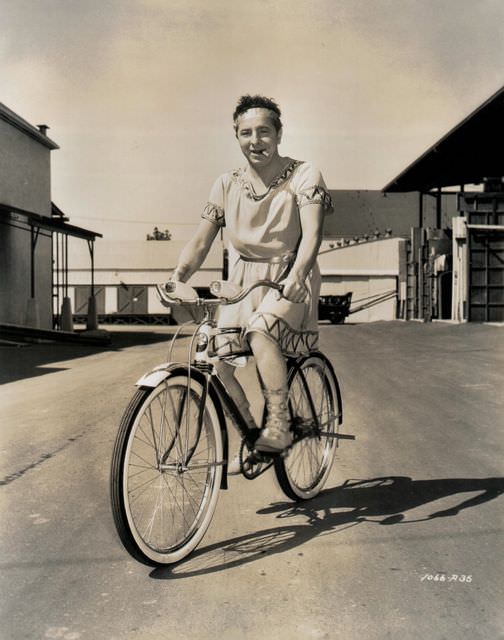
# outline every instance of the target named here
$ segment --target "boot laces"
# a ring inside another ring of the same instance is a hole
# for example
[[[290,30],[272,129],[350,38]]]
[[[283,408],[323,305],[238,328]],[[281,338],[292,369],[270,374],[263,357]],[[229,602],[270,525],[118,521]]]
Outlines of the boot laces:
[[[272,403],[268,401],[268,409],[266,423],[265,427],[266,427],[271,435],[278,435],[283,434],[289,430],[290,423],[287,404],[285,401]]]

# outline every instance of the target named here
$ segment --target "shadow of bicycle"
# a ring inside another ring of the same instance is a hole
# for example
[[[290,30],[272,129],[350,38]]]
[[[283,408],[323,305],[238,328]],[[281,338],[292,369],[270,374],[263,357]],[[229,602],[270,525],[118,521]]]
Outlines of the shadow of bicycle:
[[[277,514],[277,519],[303,518],[305,522],[298,524],[282,525],[243,535],[200,548],[187,558],[175,565],[153,569],[150,576],[155,579],[178,579],[213,573],[243,565],[264,557],[288,551],[320,535],[332,534],[363,523],[386,525],[411,524],[435,519],[455,516],[463,510],[494,499],[504,492],[504,478],[415,480],[401,475],[362,480],[348,480],[342,486],[324,491],[315,499],[301,503],[284,502],[276,503],[258,511],[259,515]]]

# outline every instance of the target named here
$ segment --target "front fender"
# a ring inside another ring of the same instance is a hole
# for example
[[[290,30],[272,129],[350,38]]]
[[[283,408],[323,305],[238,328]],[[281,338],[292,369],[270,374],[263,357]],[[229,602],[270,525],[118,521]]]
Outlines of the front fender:
[[[173,371],[176,365],[173,363],[165,363],[156,367],[152,370],[141,377],[135,384],[136,386],[146,388],[154,388],[160,384],[164,380],[171,375],[173,375]]]
[[[154,388],[169,377],[177,375],[188,375],[189,371],[188,366],[181,363],[165,363],[156,367],[152,370],[144,375],[136,382],[136,386],[143,388]],[[209,382],[208,392],[217,412],[223,443],[223,450],[224,460],[228,460],[229,448],[228,437],[225,418],[220,397],[215,385],[211,378]],[[202,384],[206,385],[206,378],[204,373],[195,369],[191,369],[191,375]],[[227,489],[227,462],[224,467],[221,484],[221,489]]]

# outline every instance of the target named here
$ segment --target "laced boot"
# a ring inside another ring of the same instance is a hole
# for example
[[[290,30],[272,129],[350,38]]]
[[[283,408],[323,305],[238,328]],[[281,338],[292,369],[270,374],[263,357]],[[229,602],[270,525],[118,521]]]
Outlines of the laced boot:
[[[267,414],[265,427],[255,444],[255,448],[259,451],[269,453],[277,453],[282,451],[292,444],[293,437],[290,431],[290,417],[288,409],[288,393],[283,389],[277,390],[264,390]]]

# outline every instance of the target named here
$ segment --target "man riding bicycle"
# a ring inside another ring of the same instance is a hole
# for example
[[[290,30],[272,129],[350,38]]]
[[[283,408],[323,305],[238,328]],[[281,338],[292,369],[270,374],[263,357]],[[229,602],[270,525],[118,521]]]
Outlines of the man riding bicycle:
[[[241,327],[240,333],[224,333],[220,339],[229,341],[221,346],[228,355],[218,363],[220,376],[251,428],[256,427],[245,392],[234,375],[239,361],[233,354],[243,352],[246,342],[254,356],[266,403],[266,424],[255,444],[256,450],[268,453],[282,452],[292,444],[287,403],[287,372],[285,356],[299,355],[315,348],[318,339],[317,310],[320,286],[320,274],[316,259],[321,240],[324,214],[332,212],[331,199],[321,174],[311,163],[280,156],[278,150],[282,135],[281,113],[277,104],[267,97],[246,95],[240,98],[233,115],[235,135],[247,162],[245,167],[223,174],[214,184],[196,233],[183,250],[171,279],[186,282],[200,267],[221,227],[226,226],[230,241],[229,280],[242,288],[259,280],[267,279],[283,284],[282,294],[267,288],[257,288],[239,303],[221,307],[217,322],[220,328]]]

